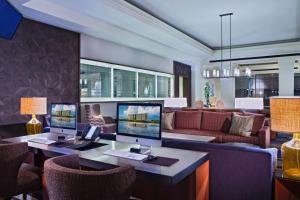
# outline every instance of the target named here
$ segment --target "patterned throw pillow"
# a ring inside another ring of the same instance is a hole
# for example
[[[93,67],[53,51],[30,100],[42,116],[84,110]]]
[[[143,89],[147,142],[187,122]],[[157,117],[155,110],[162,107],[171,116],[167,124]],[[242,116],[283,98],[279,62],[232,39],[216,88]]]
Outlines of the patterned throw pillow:
[[[232,123],[229,132],[229,134],[238,135],[242,136],[249,137],[251,136],[251,132],[254,120],[254,116],[243,116],[236,113],[233,113]]]
[[[174,121],[174,117],[175,113],[174,112],[171,112],[167,113],[162,113],[162,129],[172,130],[175,128],[173,127]]]
[[[105,121],[102,115],[94,115],[90,120],[90,124],[96,126],[101,126],[105,124]]]

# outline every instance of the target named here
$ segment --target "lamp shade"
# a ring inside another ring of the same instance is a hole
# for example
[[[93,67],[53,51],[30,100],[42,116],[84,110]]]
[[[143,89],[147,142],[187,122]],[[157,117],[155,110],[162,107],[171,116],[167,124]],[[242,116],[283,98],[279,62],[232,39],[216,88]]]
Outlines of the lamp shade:
[[[271,97],[270,100],[270,110],[271,124],[271,128],[273,131],[291,133],[300,133],[300,97],[294,97],[290,96],[292,97]]]
[[[47,99],[44,97],[32,97],[30,98],[21,98],[20,103],[20,113],[23,115],[36,115],[47,114]]]
[[[164,107],[169,108],[180,108],[187,107],[187,98],[165,98],[164,101]]]
[[[251,109],[256,110],[260,110],[264,108],[264,105],[263,98],[255,98],[249,97],[251,98],[235,98],[235,108],[240,109],[246,109],[253,110]]]

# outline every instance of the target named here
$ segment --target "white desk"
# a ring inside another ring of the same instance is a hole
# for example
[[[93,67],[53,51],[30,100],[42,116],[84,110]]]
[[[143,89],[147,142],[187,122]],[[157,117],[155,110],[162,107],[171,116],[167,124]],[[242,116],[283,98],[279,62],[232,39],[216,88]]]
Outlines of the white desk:
[[[138,161],[115,157],[102,154],[109,149],[114,149],[128,151],[131,147],[135,147],[137,145],[107,140],[101,140],[98,142],[107,144],[107,145],[97,148],[85,151],[80,151],[62,147],[51,146],[43,144],[28,142],[29,147],[37,152],[38,151],[43,153],[49,156],[53,156],[71,154],[75,153],[79,155],[81,164],[89,167],[101,169],[106,168],[110,168],[114,166],[130,165],[134,166],[137,171],[137,182],[143,176],[143,184],[145,180],[150,181],[147,179],[155,179],[155,185],[152,181],[149,187],[156,187],[153,191],[157,190],[157,185],[165,185],[160,188],[164,194],[161,196],[157,196],[149,197],[149,199],[154,197],[160,199],[165,198],[165,195],[170,195],[174,198],[179,199],[180,195],[173,192],[166,192],[165,190],[169,190],[177,185],[182,185],[182,182],[187,182],[188,177],[192,176],[196,178],[195,171],[205,163],[208,163],[208,154],[205,152],[194,151],[160,147],[158,148],[153,147],[151,151],[152,154],[158,156],[176,158],[180,160],[169,167],[162,166],[145,163],[141,161]],[[9,142],[26,142],[31,139],[37,137],[47,137],[47,133],[42,134],[18,137],[3,140]],[[148,195],[142,198],[144,199],[148,199]],[[208,170],[207,165],[204,169]],[[197,190],[196,185],[194,190]],[[196,195],[198,193],[194,191]],[[158,195],[157,193],[152,195]],[[150,188],[146,190],[151,190]],[[139,187],[141,187],[138,183]]]

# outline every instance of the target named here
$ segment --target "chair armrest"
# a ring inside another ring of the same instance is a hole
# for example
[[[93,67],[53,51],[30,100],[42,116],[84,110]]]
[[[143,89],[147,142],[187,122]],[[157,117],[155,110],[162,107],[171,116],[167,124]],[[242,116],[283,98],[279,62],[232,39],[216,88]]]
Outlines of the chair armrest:
[[[264,148],[268,148],[270,144],[270,127],[268,126],[263,126],[259,131],[258,135],[259,137],[259,143],[260,147]]]
[[[116,131],[116,124],[114,123],[110,123],[112,124],[106,124],[102,125],[103,129],[103,133],[115,133]]]

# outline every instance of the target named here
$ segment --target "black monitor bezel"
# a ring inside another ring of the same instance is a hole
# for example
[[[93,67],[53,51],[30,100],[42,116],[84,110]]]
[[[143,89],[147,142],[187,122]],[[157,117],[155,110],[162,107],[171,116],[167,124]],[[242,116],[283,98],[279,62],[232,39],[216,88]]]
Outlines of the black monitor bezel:
[[[117,112],[116,121],[117,119],[116,126],[116,134],[118,135],[140,138],[150,139],[157,140],[161,140],[162,136],[161,132],[161,128],[162,124],[161,125],[162,119],[162,104],[156,103],[127,103],[121,102],[123,103],[117,103]],[[160,108],[160,114],[159,131],[159,137],[155,137],[139,135],[135,135],[126,133],[123,133],[119,132],[119,106],[123,106],[121,105],[134,106],[159,106]]]
[[[50,128],[68,129],[69,130],[77,130],[77,119],[78,105],[75,103],[51,103],[50,108]],[[74,105],[75,107],[75,128],[64,127],[54,126],[52,124],[52,106],[55,105],[59,105],[57,104],[64,105]]]

